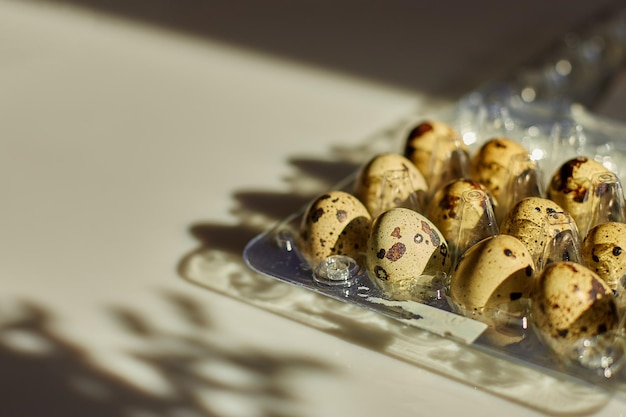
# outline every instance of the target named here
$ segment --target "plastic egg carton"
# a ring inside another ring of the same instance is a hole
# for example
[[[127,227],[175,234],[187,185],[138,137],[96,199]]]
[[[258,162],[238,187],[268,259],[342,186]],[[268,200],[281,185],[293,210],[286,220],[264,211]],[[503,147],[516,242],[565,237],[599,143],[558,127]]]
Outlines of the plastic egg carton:
[[[370,281],[362,266],[351,259],[332,258],[314,268],[299,249],[297,240],[303,211],[289,217],[275,227],[251,241],[245,249],[244,258],[249,266],[258,272],[333,298],[369,309],[447,338],[452,338],[466,344],[480,343],[480,339],[487,326],[481,322],[467,318],[453,310],[446,295],[446,275],[423,277],[423,302],[393,300]],[[616,123],[601,122],[576,106],[562,108],[522,102],[508,90],[500,88],[496,90],[478,91],[470,94],[454,106],[434,116],[455,126],[471,147],[478,147],[482,142],[479,138],[494,136],[506,136],[521,141],[532,154],[543,156],[537,160],[543,166],[556,168],[558,164],[576,153],[590,155],[618,171],[626,165],[626,126]],[[414,124],[424,119],[422,115],[398,124],[373,140],[369,147],[375,152],[384,151],[401,152],[404,138]],[[521,358],[556,368],[561,364],[545,363],[547,351],[539,345],[539,353]],[[335,188],[352,191],[353,176]]]
[[[371,156],[381,152],[402,153],[408,132],[422,120],[440,120],[455,128],[472,155],[489,137],[506,137],[516,140],[526,148],[536,166],[540,188],[545,190],[551,175],[562,163],[573,157],[581,155],[593,158],[616,174],[615,184],[620,207],[624,205],[621,185],[626,179],[626,124],[589,112],[586,107],[601,99],[598,94],[623,67],[626,60],[626,14],[620,11],[578,33],[568,34],[561,43],[535,64],[521,70],[512,77],[477,89],[452,105],[428,114],[414,114],[370,139],[363,149]],[[489,326],[482,321],[473,319],[452,303],[449,296],[449,276],[446,272],[420,277],[419,296],[410,301],[393,299],[372,281],[361,262],[347,257],[330,257],[316,266],[311,264],[298,246],[298,235],[304,211],[294,214],[249,242],[244,251],[244,260],[251,269],[262,274],[324,296],[374,312],[456,343],[464,349],[475,350],[528,367],[569,382],[573,381],[607,390],[626,399],[626,359],[624,334],[620,333],[611,340],[582,340],[570,349],[567,357],[556,356],[532,329],[531,317],[504,309],[490,312],[518,342],[503,345],[486,336]],[[334,188],[351,192],[355,180],[351,175]]]

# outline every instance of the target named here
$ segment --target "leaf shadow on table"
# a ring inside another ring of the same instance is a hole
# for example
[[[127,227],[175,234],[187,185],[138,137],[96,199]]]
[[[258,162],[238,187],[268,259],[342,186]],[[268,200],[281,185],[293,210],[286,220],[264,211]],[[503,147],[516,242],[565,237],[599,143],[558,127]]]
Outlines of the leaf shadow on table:
[[[406,128],[404,120],[395,127],[387,128],[373,134],[358,145],[335,145],[320,157],[302,156],[293,156],[287,162],[292,169],[291,174],[283,179],[286,185],[286,191],[264,190],[235,190],[232,195],[233,205],[231,212],[238,220],[237,224],[227,225],[216,222],[200,222],[190,225],[189,232],[199,241],[199,246],[181,258],[178,269],[180,276],[191,283],[222,293],[241,301],[273,311],[270,305],[281,299],[287,298],[284,293],[292,290],[290,285],[255,273],[246,266],[243,259],[244,248],[254,238],[295,213],[302,212],[306,206],[315,196],[332,189],[345,188],[363,163],[377,152],[382,145],[389,150],[389,141],[395,141]],[[349,342],[380,351],[390,342],[390,338],[381,329],[353,320],[347,320],[338,312],[309,310],[303,309],[303,303],[294,302],[291,306],[302,315],[314,315],[334,323],[333,327],[324,330]],[[329,301],[324,297],[317,297],[316,305],[320,306]],[[339,307],[360,311],[352,306],[344,305]]]
[[[203,221],[192,224],[189,229],[190,234],[199,241],[200,246],[182,259],[179,264],[179,270],[184,278],[184,266],[187,259],[199,251],[214,249],[236,256],[240,261],[245,245],[254,237],[285,218],[304,209],[306,205],[318,194],[340,186],[343,181],[354,174],[361,164],[354,159],[361,159],[368,154],[367,147],[361,146],[353,148],[333,147],[328,158],[292,157],[287,164],[294,169],[294,173],[283,179],[288,187],[288,191],[249,189],[236,190],[232,193],[233,207],[230,211],[240,221],[233,225]]]
[[[140,311],[112,306],[107,313],[128,339],[134,339],[133,349],[118,351],[122,368],[130,362],[149,371],[159,379],[161,389],[156,392],[129,382],[120,375],[120,361],[95,366],[86,351],[54,330],[58,320],[49,309],[25,300],[15,303],[8,314],[5,308],[0,316],[0,389],[2,394],[0,416],[43,416],[140,417],[150,416],[193,417],[216,417],[232,415],[232,410],[224,410],[217,399],[225,396],[241,407],[249,407],[243,412],[266,417],[294,416],[293,405],[298,402],[289,389],[289,375],[295,371],[307,373],[332,372],[327,365],[299,355],[284,355],[251,348],[235,349],[219,343],[220,339],[206,310],[196,301],[184,295],[169,292],[162,294],[166,306],[172,311],[182,327],[193,330],[185,333],[163,329],[156,321]],[[223,378],[225,368],[237,378]]]
[[[242,254],[247,243],[256,236],[291,215],[303,210],[313,197],[331,189],[344,187],[366,160],[382,150],[387,151],[398,147],[398,143],[406,133],[411,122],[406,120],[400,120],[397,124],[380,129],[362,140],[358,145],[332,145],[322,156],[292,156],[286,163],[293,171],[283,179],[286,190],[241,189],[233,191],[231,213],[239,221],[234,225],[208,221],[196,222],[190,225],[189,232],[199,243],[198,248],[183,256],[178,265],[179,274],[184,278],[189,278],[185,271],[189,259],[200,253],[214,249],[234,257],[234,261],[242,264]]]

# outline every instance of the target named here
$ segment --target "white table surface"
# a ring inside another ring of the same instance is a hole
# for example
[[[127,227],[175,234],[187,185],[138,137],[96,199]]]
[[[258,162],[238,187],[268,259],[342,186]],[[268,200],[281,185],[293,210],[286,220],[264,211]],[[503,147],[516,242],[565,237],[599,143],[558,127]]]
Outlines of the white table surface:
[[[340,172],[320,172],[319,164],[334,159],[333,148],[356,149],[368,135],[431,103],[451,99],[415,89],[395,83],[393,79],[352,73],[208,36],[196,36],[128,17],[49,3],[0,0],[0,254],[0,416],[172,416],[429,416],[433,415],[540,416],[543,412],[386,355],[374,344],[358,343],[305,325],[188,281],[180,265],[201,250],[213,260],[210,269],[216,277],[254,277],[241,260],[242,247],[252,236],[300,205],[299,194],[328,186],[318,181],[326,175],[336,180]],[[539,7],[531,1],[519,18],[501,22],[494,37],[476,21],[465,28],[477,28],[471,47],[435,60],[437,66],[416,77],[415,86],[427,84],[426,76],[459,74],[457,89],[506,70],[586,12],[582,1],[561,15],[553,10],[544,17],[529,16]],[[584,415],[626,416],[626,402],[609,398]],[[464,36],[451,34],[416,41],[416,46],[447,47]],[[519,27],[541,19],[557,22],[520,38]],[[496,49],[507,42],[519,48],[496,59]]]

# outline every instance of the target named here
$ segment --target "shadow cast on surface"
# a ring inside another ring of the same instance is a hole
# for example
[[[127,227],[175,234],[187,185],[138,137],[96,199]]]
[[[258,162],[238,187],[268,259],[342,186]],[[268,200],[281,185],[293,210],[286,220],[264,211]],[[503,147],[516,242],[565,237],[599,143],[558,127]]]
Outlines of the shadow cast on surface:
[[[617,2],[606,0],[591,2],[558,0],[548,3],[537,0],[512,3],[497,1],[468,2],[456,0],[432,2],[395,1],[387,3],[350,0],[338,2],[291,2],[282,0],[229,2],[222,1],[168,0],[143,0],[130,2],[122,0],[48,0],[54,3],[69,4],[130,18],[204,38],[216,40],[313,66],[418,92],[454,99],[481,84],[514,70],[534,57],[538,51],[551,48],[555,38]]]
[[[138,388],[114,373],[92,364],[85,351],[56,334],[54,330],[55,317],[45,308],[26,301],[17,302],[10,313],[0,315],[0,357],[2,401],[0,401],[0,415],[33,417],[54,415],[63,416],[82,415],[96,417],[180,416],[190,417],[233,415],[220,409],[219,403],[211,400],[223,395],[236,396],[241,404],[248,405],[257,415],[271,417],[293,416],[292,406],[298,400],[291,395],[285,375],[295,370],[307,372],[331,372],[327,365],[297,355],[277,356],[272,353],[248,349],[232,350],[211,341],[212,323],[205,310],[193,300],[181,294],[167,293],[162,296],[184,326],[195,328],[197,336],[184,336],[161,329],[141,312],[114,307],[108,312],[127,336],[136,338],[145,347],[135,351],[119,353],[150,368],[168,384],[169,392],[162,395]],[[212,363],[235,370],[239,376],[238,384],[208,370]]]
[[[243,302],[258,306],[267,303],[272,304],[293,296],[296,301],[299,295],[293,295],[292,286],[268,277],[254,273],[243,262],[242,255],[247,244],[256,237],[295,213],[301,213],[310,201],[320,193],[340,187],[355,174],[361,165],[375,153],[377,148],[391,137],[398,135],[398,129],[385,129],[365,139],[363,143],[352,147],[336,146],[329,150],[327,158],[291,157],[288,162],[294,172],[284,179],[287,191],[237,190],[232,193],[234,205],[230,212],[238,219],[238,224],[230,225],[203,222],[191,225],[189,229],[200,245],[195,249],[181,258],[178,267],[180,276],[191,283],[223,293]],[[326,332],[348,342],[378,351],[384,351],[394,338],[376,324],[361,323],[345,317],[358,315],[363,309],[305,292],[304,297],[315,296],[315,302],[308,308],[309,303],[293,302],[294,313],[305,316],[316,316],[332,322],[335,327],[324,330]],[[203,262],[215,278],[213,282],[198,282],[197,277],[198,271],[195,265]],[[326,310],[326,303],[332,303],[331,313]],[[234,269],[227,266],[237,265]],[[287,315],[289,319],[297,318]]]
[[[217,249],[240,258],[246,244],[257,235],[263,232],[270,226],[303,209],[319,192],[323,192],[332,188],[339,182],[356,171],[359,164],[349,160],[340,158],[334,161],[309,158],[292,158],[288,163],[297,170],[293,175],[284,180],[289,184],[290,191],[286,192],[250,190],[238,190],[233,193],[234,207],[230,212],[240,219],[239,225],[227,225],[202,222],[190,226],[190,234],[200,242],[199,252],[208,249]],[[297,184],[304,181],[310,184],[306,187],[301,187]],[[255,222],[256,217],[261,220]],[[181,264],[185,263],[184,259]]]

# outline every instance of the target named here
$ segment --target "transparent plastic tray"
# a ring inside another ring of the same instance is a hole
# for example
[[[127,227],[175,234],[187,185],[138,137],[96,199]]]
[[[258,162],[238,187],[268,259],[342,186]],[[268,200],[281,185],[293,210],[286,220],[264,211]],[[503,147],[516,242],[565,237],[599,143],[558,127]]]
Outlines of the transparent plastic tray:
[[[249,241],[242,257],[250,269],[261,274],[247,279],[239,276],[240,286],[224,282],[219,290],[285,316],[349,339],[367,340],[376,350],[508,399],[553,415],[582,415],[600,410],[610,398],[626,402],[626,365],[607,377],[603,367],[564,365],[530,330],[521,342],[503,346],[492,342],[486,335],[487,325],[456,313],[447,298],[446,287],[430,277],[424,284],[422,302],[393,300],[371,282],[367,274],[355,264],[342,264],[339,269],[350,278],[338,285],[315,272],[299,250],[296,238],[305,207]],[[616,173],[623,184],[626,179],[626,124],[590,112],[586,109],[601,102],[619,73],[626,67],[626,10],[611,10],[579,30],[565,35],[555,43],[554,48],[501,82],[479,88],[452,105],[409,116],[369,139],[362,149],[361,162],[380,152],[402,153],[408,132],[419,122],[430,119],[446,122],[457,130],[472,153],[489,137],[507,137],[518,141],[529,150],[544,174],[544,188],[548,177],[563,162],[575,155],[592,156]],[[217,283],[208,283],[200,265],[195,271],[195,281],[217,289]],[[335,186],[334,190],[352,191],[354,174]],[[287,283],[294,291],[276,287],[273,283]],[[374,334],[379,342],[372,342],[364,334]],[[625,361],[618,351],[614,360]]]
[[[600,392],[626,400],[626,367],[609,378],[594,370],[583,367],[564,366],[530,331],[522,342],[503,347],[492,343],[485,336],[486,324],[453,312],[443,286],[433,286],[431,280],[425,284],[423,302],[394,300],[381,291],[357,265],[344,265],[350,275],[349,282],[337,285],[319,278],[299,250],[296,237],[305,208],[249,242],[244,251],[244,260],[251,269],[264,275],[326,297],[364,309],[397,321],[405,328],[417,328],[453,344],[468,357],[483,355],[483,361],[477,361],[475,373],[485,373],[494,364],[503,361],[518,369],[508,378],[496,378],[498,384],[508,386],[505,390],[481,379],[477,384],[467,370],[459,375],[455,363],[444,366],[418,357],[410,350],[420,351],[423,347],[408,345],[394,352],[394,356],[465,381],[508,398],[551,413],[585,412],[602,404]],[[592,155],[616,172],[623,182],[626,172],[626,125],[613,120],[602,119],[587,112],[584,107],[562,100],[526,103],[516,91],[505,85],[495,85],[473,92],[456,103],[430,114],[416,114],[399,122],[371,140],[368,146],[372,154],[387,151],[401,153],[407,133],[420,121],[431,119],[441,120],[453,126],[475,150],[481,141],[472,144],[472,138],[504,136],[518,140],[530,150],[542,155],[543,171],[550,172],[574,153]],[[354,179],[352,175],[334,188],[350,191]],[[529,378],[519,378],[523,372],[531,372],[534,387],[529,388]],[[549,399],[542,400],[546,395],[545,385],[549,386]],[[558,390],[564,396],[559,400]]]

